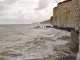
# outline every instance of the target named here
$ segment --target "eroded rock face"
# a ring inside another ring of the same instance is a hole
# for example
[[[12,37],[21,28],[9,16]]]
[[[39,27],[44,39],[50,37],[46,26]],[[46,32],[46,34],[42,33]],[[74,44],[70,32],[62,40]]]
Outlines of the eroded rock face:
[[[70,27],[74,28],[74,24],[72,20],[73,20],[72,17],[72,1],[63,1],[65,2],[60,2],[57,7],[54,8],[53,13],[53,18],[54,16],[52,23],[53,25],[57,25],[59,27]]]
[[[46,20],[46,21],[41,22],[41,24],[51,24],[51,21],[50,20]]]
[[[52,24],[52,22],[53,16],[50,16],[52,17],[48,20],[41,22],[39,23],[44,24]]]
[[[78,37],[79,41],[79,51],[77,57],[77,59],[75,60],[80,60],[80,0],[72,0],[72,3],[73,7],[72,5],[73,9],[73,19],[75,26],[75,31],[78,31],[79,33],[79,39]]]
[[[55,59],[56,60],[76,60],[76,57],[74,56],[69,56],[71,55],[67,56]]]
[[[75,30],[78,31],[80,30],[80,0],[74,0],[72,1],[73,13],[73,19],[75,26]]]
[[[66,0],[66,1],[58,3],[57,8],[56,6],[53,10],[53,15],[50,20],[44,21],[40,23],[47,24],[49,24],[47,23],[52,24],[59,27],[68,28],[66,27],[70,28],[74,28],[76,32],[77,31],[80,30],[80,8],[78,8],[80,5],[80,0],[75,1],[77,0]],[[78,3],[78,1],[79,1],[79,2]]]

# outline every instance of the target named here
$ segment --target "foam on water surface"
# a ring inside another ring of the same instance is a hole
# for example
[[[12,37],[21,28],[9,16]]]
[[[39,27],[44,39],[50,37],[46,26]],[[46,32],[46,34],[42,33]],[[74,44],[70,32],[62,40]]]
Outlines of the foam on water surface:
[[[33,28],[37,25],[32,26],[34,25],[3,25],[5,26],[1,26],[0,31],[0,59],[4,58],[2,59],[7,60],[20,60],[33,59],[47,57],[51,55],[56,56],[58,56],[57,51],[57,50],[61,48],[61,45],[62,47],[63,45],[66,50],[66,46],[64,46],[65,44],[69,42],[68,40],[64,40],[64,41],[57,38],[64,36],[70,36],[70,32],[58,30],[53,28],[41,28],[37,29],[39,28]],[[61,51],[60,51],[58,52],[63,52]],[[63,54],[65,55],[66,54],[62,53]],[[55,49],[56,46],[56,51]]]

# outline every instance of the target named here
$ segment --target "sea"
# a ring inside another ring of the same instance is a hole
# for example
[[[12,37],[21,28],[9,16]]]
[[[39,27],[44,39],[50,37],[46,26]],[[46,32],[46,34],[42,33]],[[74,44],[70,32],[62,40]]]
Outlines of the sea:
[[[65,55],[69,54],[64,52],[61,50],[65,50],[71,53],[66,45],[69,41],[70,40],[68,37],[68,40],[62,40],[61,38],[65,36],[70,37],[70,32],[66,31],[59,30],[51,27],[47,27],[46,29],[46,26],[51,26],[53,25],[43,24],[1,24],[0,27],[0,60],[20,60],[35,59],[39,59],[37,58],[41,59],[45,57],[49,57],[51,56],[56,57],[64,55]]]

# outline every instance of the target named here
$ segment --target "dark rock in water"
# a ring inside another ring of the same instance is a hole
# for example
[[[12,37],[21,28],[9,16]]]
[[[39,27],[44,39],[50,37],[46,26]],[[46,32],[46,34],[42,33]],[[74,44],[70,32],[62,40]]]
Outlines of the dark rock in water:
[[[46,26],[46,28],[51,28],[51,26]]]
[[[40,28],[40,26],[35,26],[37,27],[33,27],[36,28]]]
[[[54,59],[56,60],[76,60],[76,57],[74,56],[69,56],[71,55],[59,58]]]

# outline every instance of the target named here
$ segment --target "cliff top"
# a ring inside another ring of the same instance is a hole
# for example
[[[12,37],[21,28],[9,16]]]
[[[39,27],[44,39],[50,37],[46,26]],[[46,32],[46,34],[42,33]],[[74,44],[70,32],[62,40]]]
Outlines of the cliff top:
[[[57,3],[59,4],[58,5],[63,3],[73,1],[71,0],[66,0],[62,2]]]

